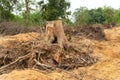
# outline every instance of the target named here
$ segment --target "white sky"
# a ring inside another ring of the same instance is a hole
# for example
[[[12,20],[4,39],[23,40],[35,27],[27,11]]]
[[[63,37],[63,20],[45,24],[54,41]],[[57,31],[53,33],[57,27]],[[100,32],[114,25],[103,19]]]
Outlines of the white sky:
[[[73,12],[74,12],[76,8],[80,8],[82,6],[83,7],[87,7],[89,9],[101,7],[107,6],[111,6],[111,7],[116,9],[120,8],[120,0],[68,0],[71,2],[71,6],[70,10]]]

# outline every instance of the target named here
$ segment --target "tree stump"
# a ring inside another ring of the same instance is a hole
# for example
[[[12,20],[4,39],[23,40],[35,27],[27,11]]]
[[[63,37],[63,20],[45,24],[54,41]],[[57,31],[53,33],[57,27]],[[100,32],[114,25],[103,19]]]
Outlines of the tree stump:
[[[56,43],[61,47],[59,48],[63,48],[65,44],[67,41],[67,39],[65,35],[63,27],[62,22],[61,20],[56,20],[52,21],[47,21],[46,24],[46,40],[49,45],[51,43],[52,44]]]

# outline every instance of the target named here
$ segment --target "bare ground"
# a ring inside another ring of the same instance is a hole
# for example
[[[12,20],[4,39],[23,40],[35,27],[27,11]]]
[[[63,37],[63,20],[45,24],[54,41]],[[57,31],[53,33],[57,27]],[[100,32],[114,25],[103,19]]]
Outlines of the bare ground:
[[[120,45],[119,38],[120,37],[116,36],[113,41],[112,38],[107,38],[107,40],[99,40],[87,39],[83,37],[73,37],[72,35],[71,41],[72,43],[77,44],[81,51],[84,52],[88,51],[92,51],[92,53],[88,52],[89,53],[95,58],[97,58],[95,62],[93,64],[74,67],[71,69],[65,69],[58,67],[52,70],[51,69],[43,70],[37,68],[37,71],[35,67],[33,67],[29,69],[21,70],[17,70],[19,69],[13,68],[16,70],[12,70],[12,72],[0,75],[0,80],[36,80],[120,80]],[[19,34],[14,36],[10,36],[0,37],[0,42],[1,48],[4,47],[11,47],[11,41],[18,43],[21,42],[28,42],[32,40],[33,41],[37,39],[39,39],[39,37],[42,37],[43,40],[43,35],[42,35],[38,33],[27,33],[25,34]],[[66,53],[65,58],[70,58],[75,59],[70,55],[74,56],[75,58],[77,54],[73,53],[72,52],[68,50],[69,54],[70,54],[69,56],[68,53]],[[45,58],[46,59],[44,56],[43,60],[46,64]],[[80,43],[82,46],[81,48],[79,45]],[[64,57],[61,59],[64,60],[65,60]],[[83,57],[83,60],[86,59],[86,58]],[[52,59],[47,59],[48,61]],[[114,29],[109,29],[112,30],[114,31]],[[93,50],[88,50],[88,49],[92,49]],[[46,56],[49,55],[48,53]],[[8,63],[3,63],[6,64]],[[110,32],[109,34],[111,34]],[[70,49],[69,47],[68,49]],[[77,49],[79,49],[78,47]],[[65,64],[64,62],[63,64]],[[7,70],[6,68],[5,70]],[[29,46],[28,47],[29,49]],[[91,48],[88,48],[89,47]],[[89,60],[88,61],[89,63]],[[69,64],[69,61],[68,62]],[[71,64],[70,65],[71,67]]]

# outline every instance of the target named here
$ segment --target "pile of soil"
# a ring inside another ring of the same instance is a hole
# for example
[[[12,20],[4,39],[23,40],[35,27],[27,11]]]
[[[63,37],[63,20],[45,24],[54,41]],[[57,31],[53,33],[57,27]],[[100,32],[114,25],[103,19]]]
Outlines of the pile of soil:
[[[0,34],[9,35],[15,35],[21,33],[35,32],[39,32],[37,31],[41,32],[41,28],[39,27],[34,27],[36,28],[32,27],[27,27],[18,23],[12,22],[1,22],[0,25]]]
[[[10,36],[2,37],[0,39],[0,71],[2,75],[0,75],[0,79],[3,80],[15,80],[13,79],[22,80],[26,79],[33,80],[41,80],[39,79],[48,80],[97,80],[120,80],[120,42],[117,40],[102,40],[92,39],[80,36],[72,36],[69,44],[66,44],[66,45],[62,51],[59,46],[55,44],[47,45],[44,41],[44,34],[34,33],[29,33],[27,34],[19,34],[14,36]],[[15,70],[18,69],[23,69],[19,71]],[[114,31],[115,28],[109,30]],[[4,73],[8,73],[9,74],[4,74]],[[26,36],[28,36],[28,40],[27,38]],[[40,71],[36,71],[36,69],[38,70]],[[25,69],[27,68],[28,70]]]
[[[116,41],[92,41],[95,43],[94,46],[94,56],[97,56],[99,60],[100,61],[96,61],[98,62],[90,66],[86,67],[84,67],[77,69],[74,70],[73,73],[76,74],[79,79],[78,78],[78,80],[82,79],[80,80],[119,80],[120,78],[120,54],[119,55],[120,49],[120,43]]]
[[[41,36],[45,36],[40,34],[40,33],[35,32],[31,32],[29,33],[21,33],[17,35],[9,36],[0,36],[0,45],[6,47],[8,47],[12,45],[12,42],[16,42],[16,43],[19,42],[17,43],[22,42],[26,42],[31,40],[41,38],[39,37],[44,38]],[[13,44],[14,44],[15,43],[13,43]]]
[[[39,69],[42,70],[48,70],[46,69],[54,70],[57,68],[63,69],[67,70],[76,68],[84,66],[88,66],[91,65],[96,62],[96,58],[95,58],[92,56],[91,56],[93,52],[91,45],[89,41],[88,42],[88,43],[82,41],[85,41],[85,39],[81,40],[82,44],[78,44],[73,42],[69,43],[66,43],[66,47],[65,45],[64,49],[61,49],[59,45],[55,44],[49,44],[51,45],[46,44],[44,40],[44,36],[43,34],[35,33],[27,33],[25,34],[20,34],[12,36],[7,38],[7,41],[6,39],[4,40],[3,38],[4,44],[3,42],[1,43],[0,54],[0,72],[1,74],[9,72],[15,69],[33,68]]]
[[[69,37],[69,35],[72,36],[80,36],[85,37],[91,39],[99,40],[103,40],[104,38],[104,31],[103,33],[104,29],[104,26],[99,24],[95,24],[93,25],[87,25],[72,27],[64,27],[65,32]]]
[[[120,28],[118,27],[110,29],[106,29],[104,30],[105,38],[106,40],[119,41],[120,41]]]
[[[68,37],[68,39],[72,36],[80,36],[85,37],[91,39],[99,40],[103,40],[104,38],[104,32],[103,32],[105,28],[105,26],[103,25],[97,24],[93,24],[95,25],[86,25],[78,26],[74,27],[76,26],[72,27],[68,26],[64,27],[65,32]],[[1,23],[0,24],[0,34],[9,35],[14,35],[22,33],[35,32],[43,33],[41,32],[45,31],[45,27],[27,27],[18,23],[12,22],[3,22]]]

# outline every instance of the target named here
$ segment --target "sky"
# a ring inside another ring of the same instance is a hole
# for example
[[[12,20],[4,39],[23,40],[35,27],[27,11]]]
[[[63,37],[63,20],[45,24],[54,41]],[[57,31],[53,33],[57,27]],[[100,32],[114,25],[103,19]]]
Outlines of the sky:
[[[97,7],[111,6],[111,7],[116,9],[120,8],[120,0],[68,0],[71,2],[71,6],[70,10],[73,12],[74,12],[76,8],[85,7],[89,8],[87,9],[99,8]]]

